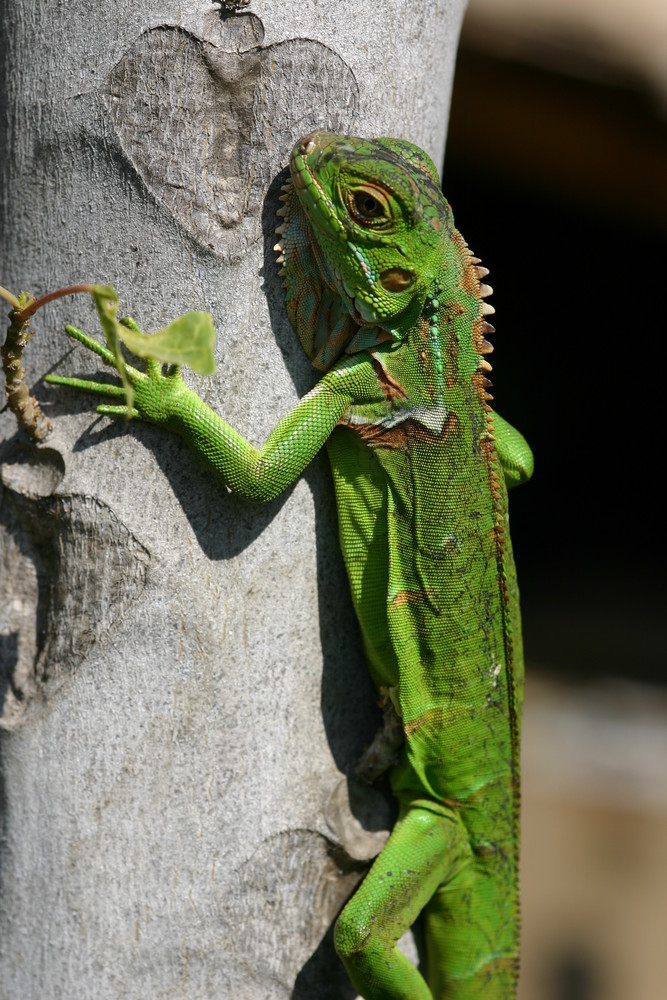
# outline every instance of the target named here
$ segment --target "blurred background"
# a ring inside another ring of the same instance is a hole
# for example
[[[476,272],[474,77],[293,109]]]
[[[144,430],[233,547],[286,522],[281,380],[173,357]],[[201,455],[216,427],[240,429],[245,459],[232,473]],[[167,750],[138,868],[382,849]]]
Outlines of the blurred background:
[[[534,480],[511,494],[512,530],[522,591],[528,676],[524,738],[523,925],[521,1000],[663,1000],[667,995],[667,669],[665,547],[662,367],[666,326],[661,298],[667,254],[667,2],[654,0],[470,0],[457,67],[443,185],[461,231],[491,273],[496,313],[494,388],[498,410],[525,434],[537,456]]]

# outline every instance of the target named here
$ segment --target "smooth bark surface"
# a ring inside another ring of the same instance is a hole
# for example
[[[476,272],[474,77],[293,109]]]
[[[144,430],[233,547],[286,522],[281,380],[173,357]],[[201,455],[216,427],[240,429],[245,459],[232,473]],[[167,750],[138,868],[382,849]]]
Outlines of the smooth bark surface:
[[[0,413],[0,678],[3,698],[0,971],[3,995],[26,998],[225,998],[246,999],[354,997],[325,933],[380,843],[390,816],[380,792],[358,790],[347,777],[378,722],[337,543],[336,517],[327,465],[321,456],[286,496],[263,508],[239,501],[198,464],[181,442],[150,426],[97,418],[91,401],[41,382],[47,371],[86,375],[98,366],[64,337],[65,321],[97,332],[90,304],[81,296],[43,309],[24,357],[31,383],[55,429],[39,449],[20,436],[11,413]],[[280,176],[294,140],[314,128],[411,138],[441,163],[462,0],[440,0],[438,4],[328,2],[254,3],[233,17],[206,3],[4,2],[0,16],[2,192],[0,285],[40,293],[81,281],[111,282],[144,330],[157,329],[188,309],[211,310],[218,332],[216,377],[190,380],[213,407],[256,444],[315,381],[286,317],[272,246]]]

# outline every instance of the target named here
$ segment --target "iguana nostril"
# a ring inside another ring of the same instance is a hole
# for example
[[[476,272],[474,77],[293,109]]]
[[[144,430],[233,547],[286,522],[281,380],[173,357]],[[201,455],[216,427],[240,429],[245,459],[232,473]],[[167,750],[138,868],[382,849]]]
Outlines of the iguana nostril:
[[[312,152],[315,147],[315,142],[312,135],[307,135],[300,141],[299,146],[299,152],[301,156],[308,156]]]

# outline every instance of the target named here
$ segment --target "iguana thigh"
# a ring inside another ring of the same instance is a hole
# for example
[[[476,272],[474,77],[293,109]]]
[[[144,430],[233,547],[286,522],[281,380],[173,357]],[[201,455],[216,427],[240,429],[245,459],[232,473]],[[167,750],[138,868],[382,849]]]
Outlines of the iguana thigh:
[[[510,917],[506,927],[498,910],[499,884],[492,865],[481,864],[472,851],[464,824],[454,810],[415,802],[401,805],[401,813],[391,835],[359,889],[345,907],[336,924],[335,946],[357,990],[368,1000],[503,1000],[512,994],[516,971]],[[425,920],[427,968],[423,976],[400,951],[396,943],[422,912]]]

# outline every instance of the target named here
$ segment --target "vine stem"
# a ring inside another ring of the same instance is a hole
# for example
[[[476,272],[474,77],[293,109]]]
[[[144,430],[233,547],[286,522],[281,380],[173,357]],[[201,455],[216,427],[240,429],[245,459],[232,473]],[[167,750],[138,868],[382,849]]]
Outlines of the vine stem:
[[[51,428],[50,422],[44,415],[35,397],[30,395],[26,383],[26,372],[23,362],[23,353],[28,341],[32,335],[28,328],[31,317],[45,304],[68,295],[85,292],[92,293],[94,286],[89,283],[65,287],[44,295],[38,299],[34,299],[22,292],[19,299],[6,289],[0,286],[0,297],[11,305],[10,323],[5,342],[0,351],[6,382],[6,393],[8,406],[14,414],[20,427],[24,429],[34,441],[40,442],[45,439]]]
[[[71,294],[84,293],[92,293],[94,286],[90,284],[80,284],[56,290],[28,303],[17,315],[19,322],[23,322],[33,316],[38,309],[49,302],[53,301]]]

